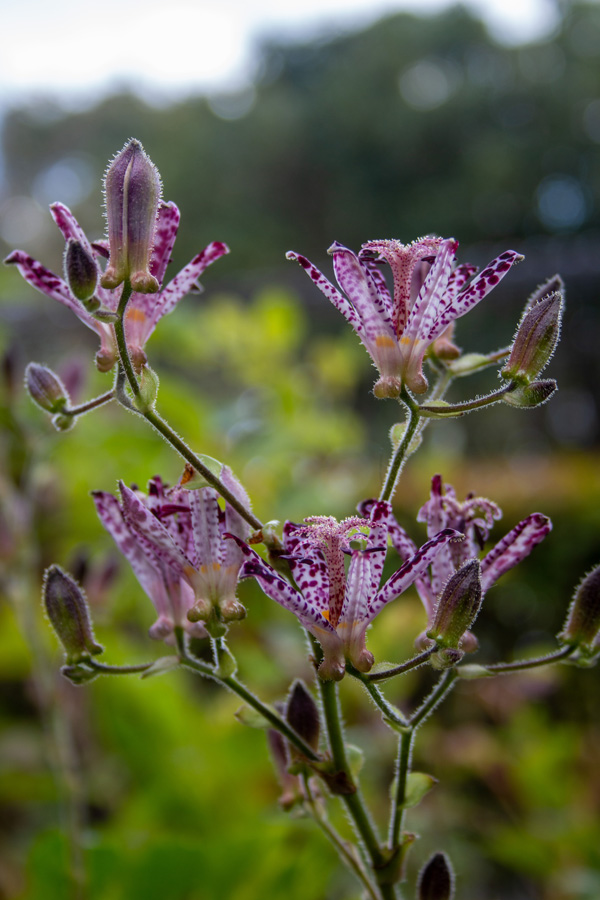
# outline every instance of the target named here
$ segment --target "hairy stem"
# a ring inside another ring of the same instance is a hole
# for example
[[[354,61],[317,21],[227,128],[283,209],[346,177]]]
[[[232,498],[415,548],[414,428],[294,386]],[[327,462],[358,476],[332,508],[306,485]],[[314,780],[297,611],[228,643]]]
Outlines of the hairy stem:
[[[513,390],[515,386],[514,383],[510,382],[497,390],[476,399],[455,404],[450,404],[438,407],[434,407],[424,404],[418,407],[419,415],[429,418],[444,418],[456,416],[493,404],[501,400],[503,396]]]
[[[398,754],[396,772],[396,789],[393,796],[390,815],[389,842],[390,848],[395,849],[400,845],[405,811],[407,781],[409,772],[416,729],[412,728],[401,734],[398,743]]]
[[[408,417],[404,435],[399,445],[392,455],[381,492],[379,496],[379,501],[390,501],[396,486],[404,465],[409,455],[409,448],[416,431],[419,420],[418,406],[404,386],[399,400],[407,407]]]
[[[437,648],[436,644],[406,662],[397,666],[384,671],[365,675],[364,680],[370,682],[375,682],[384,681],[419,667],[428,661]]]
[[[566,646],[555,652],[544,656],[527,660],[522,660],[509,663],[501,663],[483,666],[487,671],[496,675],[501,674],[530,669],[550,664],[567,658],[572,655],[576,648],[572,646]]]
[[[71,407],[61,410],[61,415],[76,416],[96,408],[110,401],[115,398],[115,394],[114,390],[111,390],[76,407]]]

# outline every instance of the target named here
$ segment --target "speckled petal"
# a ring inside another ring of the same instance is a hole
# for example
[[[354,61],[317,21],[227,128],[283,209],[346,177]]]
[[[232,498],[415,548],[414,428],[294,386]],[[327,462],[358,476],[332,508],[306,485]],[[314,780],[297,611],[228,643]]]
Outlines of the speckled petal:
[[[325,560],[320,550],[296,535],[299,526],[287,521],[284,526],[284,547],[288,556],[288,563],[294,579],[299,589],[312,606],[321,613],[329,612],[329,574]]]
[[[180,576],[187,577],[193,568],[192,563],[176,544],[166,528],[146,507],[131,489],[120,482],[120,487],[123,503],[123,516],[131,529],[140,533],[149,543],[158,560],[169,566]]]
[[[172,202],[162,202],[159,208],[150,266],[150,272],[157,279],[158,283],[162,285],[166,269],[171,259],[171,255],[179,227],[180,215],[178,207]]]
[[[434,262],[420,290],[409,317],[404,333],[402,337],[408,341],[431,340],[430,336],[433,332],[440,333],[444,328],[437,332],[437,324],[445,305],[447,289],[458,244],[455,240],[449,239],[442,242]]]
[[[286,259],[296,260],[323,294],[346,319],[353,328],[361,340],[365,340],[365,330],[359,317],[352,305],[315,266],[305,257],[290,250],[286,255]]]
[[[541,542],[552,529],[552,524],[549,518],[539,513],[533,513],[515,526],[487,555],[481,563],[481,576],[482,588],[484,592],[506,572],[515,566],[528,556],[534,547]]]
[[[386,583],[370,604],[367,621],[371,621],[387,603],[394,599],[410,586],[418,577],[424,573],[437,554],[449,541],[462,539],[462,535],[452,529],[445,529],[432,539],[424,544]]]
[[[194,551],[194,563],[198,569],[202,566],[211,567],[213,563],[221,565],[224,559],[225,543],[222,538],[219,522],[219,515],[218,494],[214,489],[206,487],[189,492],[189,500],[192,513],[192,520]]]
[[[381,296],[377,289],[377,285],[368,267],[358,259],[354,253],[339,243],[335,241],[328,252],[332,255],[334,270],[338,283],[356,310],[364,327],[367,338],[372,341],[376,340],[379,335],[386,334],[395,340],[395,333],[390,316],[391,310],[386,308],[385,295]]]

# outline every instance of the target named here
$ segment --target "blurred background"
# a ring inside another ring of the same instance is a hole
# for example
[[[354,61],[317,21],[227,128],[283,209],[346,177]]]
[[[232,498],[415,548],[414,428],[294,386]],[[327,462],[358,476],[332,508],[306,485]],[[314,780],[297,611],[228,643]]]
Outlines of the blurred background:
[[[558,270],[567,284],[567,304],[562,340],[547,373],[561,389],[548,405],[530,412],[500,407],[432,427],[406,471],[395,503],[399,519],[418,542],[425,536],[413,519],[437,470],[463,495],[470,491],[496,499],[505,512],[496,540],[533,509],[552,515],[554,531],[525,564],[490,593],[477,624],[483,662],[550,650],[577,579],[599,559],[599,475],[600,5],[570,2],[363,4],[358,0],[276,5],[145,3],[143,15],[126,1],[104,3],[100,14],[66,0],[46,6],[32,1],[2,11],[6,34],[0,65],[0,251],[19,247],[60,273],[63,242],[46,209],[55,199],[69,204],[93,239],[103,234],[101,181],[107,161],[132,135],[140,139],[162,174],[166,199],[177,202],[183,217],[172,265],[173,274],[210,240],[226,240],[233,252],[205,273],[203,295],[188,297],[148,342],[149,361],[161,376],[159,407],[196,450],[227,461],[245,484],[261,519],[351,514],[357,501],[378,491],[399,409],[370,395],[375,373],[353,333],[284,252],[294,248],[331,274],[327,248],[335,238],[355,250],[368,238],[396,237],[405,242],[432,232],[460,239],[459,259],[482,265],[510,246],[527,257],[475,311],[457,324],[457,343],[467,351],[488,352],[509,343],[528,294]],[[111,387],[92,367],[97,339],[68,311],[27,287],[14,269],[0,269],[0,347],[2,358],[0,513],[0,723],[0,900],[202,900],[206,898],[344,900],[360,895],[311,824],[280,812],[263,733],[243,728],[232,716],[240,703],[182,672],[147,681],[103,678],[80,690],[56,676],[61,657],[40,611],[42,570],[53,561],[69,569],[86,587],[108,662],[141,662],[166,652],[146,638],[153,611],[94,515],[89,490],[113,490],[118,478],[142,485],[155,473],[174,483],[181,463],[143,424],[108,406],[60,436],[23,394],[23,370],[32,359],[58,370],[81,402]],[[422,733],[414,764],[442,781],[408,821],[421,836],[409,863],[409,884],[431,851],[449,851],[458,872],[458,900],[596,900],[600,893],[597,673],[568,668],[463,685]],[[243,677],[269,701],[280,700],[293,676],[311,677],[301,633],[290,616],[244,584],[249,619],[231,632]],[[354,684],[343,684],[350,738],[367,746],[366,792],[383,818],[394,745]],[[387,610],[368,642],[378,659],[402,660],[424,625],[417,598],[410,594]],[[388,689],[395,702],[415,702],[429,687],[428,675],[416,674]],[[454,385],[452,399],[467,399],[498,384],[492,370]]]

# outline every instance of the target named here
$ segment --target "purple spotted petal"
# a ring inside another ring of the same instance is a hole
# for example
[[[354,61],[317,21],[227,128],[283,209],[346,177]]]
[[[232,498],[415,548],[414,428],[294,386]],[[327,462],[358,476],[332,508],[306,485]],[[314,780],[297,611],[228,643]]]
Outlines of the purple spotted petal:
[[[219,521],[218,493],[213,488],[202,488],[189,492],[189,499],[192,515],[192,522],[195,568],[200,569],[201,565],[210,568],[214,563],[221,565],[224,560],[225,543],[222,539]]]
[[[193,258],[168,284],[159,295],[158,301],[152,310],[151,322],[153,326],[165,315],[171,312],[180,300],[190,292],[197,285],[198,279],[207,268],[222,256],[230,253],[228,245],[221,242],[212,242]],[[153,295],[145,295],[151,298]]]
[[[369,623],[375,617],[386,604],[397,597],[412,584],[419,576],[423,574],[441,549],[451,540],[460,540],[463,536],[458,532],[452,529],[445,529],[432,539],[427,542],[389,579],[369,605],[367,620]]]
[[[553,527],[549,518],[540,513],[534,513],[517,524],[487,555],[481,563],[482,588],[485,593],[504,573],[515,566],[531,553],[533,548],[543,540]]]
[[[150,265],[150,272],[157,279],[158,283],[162,285],[166,269],[171,259],[171,255],[178,230],[180,218],[179,208],[172,202],[163,202],[159,208],[152,254]]]
[[[329,612],[329,574],[325,560],[320,550],[296,535],[299,526],[287,521],[284,526],[284,546],[292,575],[301,592],[313,607],[321,613]]]
[[[286,255],[286,259],[296,260],[307,273],[307,274],[323,294],[346,319],[353,328],[362,341],[365,339],[365,330],[359,317],[351,304],[307,258],[290,250]]]
[[[327,251],[333,256],[334,271],[339,285],[351,302],[358,314],[365,330],[366,337],[373,342],[382,333],[388,334],[393,340],[395,333],[390,316],[391,310],[385,305],[385,296],[380,296],[375,282],[371,275],[369,268],[360,261],[354,253],[336,241]]]
[[[258,554],[233,535],[232,537],[237,543],[245,557],[245,561],[240,572],[240,578],[255,577],[265,594],[276,602],[296,615],[302,624],[310,630],[316,630],[325,631],[335,635],[335,630],[323,616],[320,611],[312,606],[307,599],[298,592],[284,579],[275,572],[269,565],[264,562]]]
[[[175,543],[165,526],[150,512],[133,491],[120,482],[120,488],[123,501],[123,515],[130,528],[139,532],[141,536],[147,540],[158,560],[171,567],[179,576],[188,577],[189,573],[194,567],[189,559]]]
[[[435,331],[437,336],[443,329],[437,330],[439,321],[446,301],[447,289],[458,244],[454,239],[447,239],[441,245],[439,250],[411,311],[403,336],[411,341],[424,340],[432,340],[431,334]]]
[[[50,209],[51,215],[66,241],[72,239],[80,242],[90,255],[93,255],[92,247],[84,231],[68,207],[61,203],[58,202],[51,204]]]
[[[372,585],[372,567],[370,558],[373,552],[368,550],[353,550],[350,565],[348,571],[345,596],[339,621],[340,625],[352,625],[372,619],[368,615],[370,601],[373,596]]]
[[[153,603],[159,616],[169,617],[171,611],[169,601],[161,574],[156,565],[152,563],[141,547],[136,535],[129,528],[124,518],[117,498],[105,492],[96,491],[92,494],[98,515],[102,523],[130,564],[140,585]]]
[[[523,256],[509,249],[488,264],[462,293],[458,294],[455,300],[448,306],[427,335],[427,340],[432,340],[439,336],[449,323],[464,315],[484,298],[504,277],[513,265],[521,261]]]
[[[21,250],[14,250],[5,260],[5,264],[15,264],[20,273],[27,282],[38,291],[53,299],[57,300],[75,313],[89,327],[96,331],[97,324],[76,299],[72,296],[66,283],[59,277]]]

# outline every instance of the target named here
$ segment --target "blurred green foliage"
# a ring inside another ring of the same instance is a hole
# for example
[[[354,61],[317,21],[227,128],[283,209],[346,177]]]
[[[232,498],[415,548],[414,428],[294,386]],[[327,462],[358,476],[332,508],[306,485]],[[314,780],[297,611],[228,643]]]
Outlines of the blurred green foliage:
[[[495,539],[535,508],[552,516],[555,530],[525,563],[491,591],[477,624],[482,660],[524,656],[551,647],[576,580],[598,559],[600,488],[593,445],[597,432],[597,264],[589,251],[598,223],[600,118],[597,79],[600,22],[597,5],[575,4],[551,42],[511,50],[498,46],[463,8],[425,19],[398,15],[357,34],[314,45],[265,45],[252,109],[240,118],[223,118],[224,98],[195,98],[160,111],[131,96],[114,97],[76,116],[42,102],[10,113],[3,130],[7,190],[12,197],[34,197],[35,216],[60,184],[61,163],[81,179],[74,207],[93,237],[100,233],[99,178],[107,159],[132,133],[143,141],[183,214],[174,269],[211,239],[227,239],[233,254],[205,275],[206,295],[187,298],[160,326],[147,349],[160,378],[159,408],[194,449],[227,462],[245,484],[261,519],[351,514],[357,500],[377,493],[389,453],[388,430],[398,419],[397,407],[369,397],[374,372],[363,349],[295,268],[277,269],[290,247],[320,258],[334,237],[355,247],[369,237],[439,231],[473,242],[511,238],[532,252],[509,289],[458,325],[459,342],[471,350],[489,351],[509,341],[527,292],[564,262],[570,303],[564,338],[549,373],[561,382],[562,419],[548,407],[530,414],[503,408],[432,427],[420,455],[410,462],[396,500],[397,515],[417,541],[425,536],[414,515],[426,498],[432,473],[440,470],[463,497],[470,490],[493,497],[506,511]],[[84,584],[109,662],[138,662],[166,653],[145,637],[153,611],[92,512],[90,489],[114,490],[118,477],[141,486],[157,472],[173,484],[183,465],[144,423],[111,406],[82,418],[70,433],[59,436],[21,391],[23,366],[33,358],[78,381],[79,402],[108,389],[109,380],[91,369],[96,340],[71,314],[25,288],[14,271],[0,271],[4,360],[0,492],[0,771],[0,900],[76,900],[67,874],[79,866],[68,836],[74,830],[83,848],[89,900],[356,899],[359,893],[312,824],[281,813],[263,733],[243,728],[233,717],[239,701],[180,671],[149,680],[104,678],[78,690],[56,675],[61,661],[38,604],[42,571],[52,561],[69,568]],[[565,667],[462,686],[421,735],[414,764],[442,781],[408,820],[422,837],[411,855],[410,878],[434,850],[447,849],[457,868],[460,900],[594,900],[600,895],[597,674]],[[240,588],[250,616],[230,633],[243,677],[270,701],[282,699],[292,677],[312,678],[303,637],[293,618],[246,583]],[[394,742],[355,684],[342,684],[350,741],[367,746],[366,790],[378,816],[385,816]],[[384,611],[368,642],[379,660],[409,656],[424,615],[413,592]],[[56,236],[42,229],[18,242],[58,271],[61,248]],[[428,676],[419,671],[388,689],[393,700],[414,701],[429,688]],[[494,386],[490,373],[457,386],[465,396]],[[544,186],[567,188],[562,200],[542,204]],[[493,250],[475,246],[475,261],[486,262]]]

